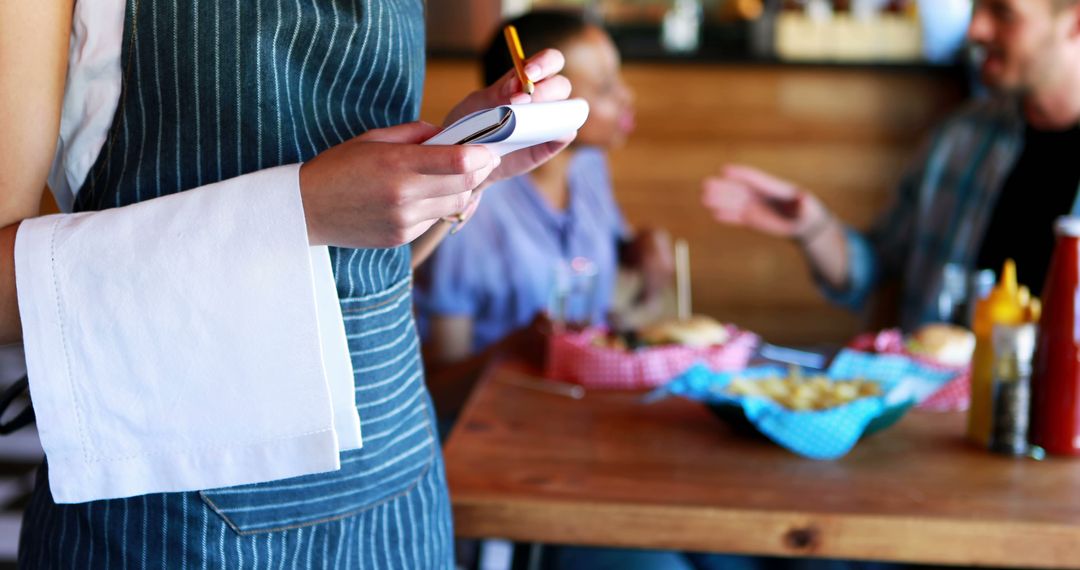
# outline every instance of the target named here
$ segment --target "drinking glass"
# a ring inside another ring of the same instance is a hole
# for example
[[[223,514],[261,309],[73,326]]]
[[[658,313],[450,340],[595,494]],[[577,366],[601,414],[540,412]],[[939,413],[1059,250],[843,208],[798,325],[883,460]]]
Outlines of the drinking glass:
[[[569,260],[560,260],[554,267],[553,280],[548,303],[548,313],[557,331],[569,326],[573,328],[583,328],[591,325],[595,311],[597,268],[592,260],[582,257],[576,257]]]

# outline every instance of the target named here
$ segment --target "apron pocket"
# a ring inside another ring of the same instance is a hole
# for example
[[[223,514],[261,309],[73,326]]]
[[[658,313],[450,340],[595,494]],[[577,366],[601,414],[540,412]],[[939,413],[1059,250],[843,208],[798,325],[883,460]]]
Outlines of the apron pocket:
[[[387,502],[410,491],[434,464],[438,446],[433,424],[433,416],[425,386],[417,336],[411,308],[410,279],[406,277],[377,294],[345,299],[341,302],[355,375],[357,407],[360,415],[363,448],[341,454],[341,470],[271,482],[199,492],[203,501],[235,531],[244,535],[293,529],[345,518]]]

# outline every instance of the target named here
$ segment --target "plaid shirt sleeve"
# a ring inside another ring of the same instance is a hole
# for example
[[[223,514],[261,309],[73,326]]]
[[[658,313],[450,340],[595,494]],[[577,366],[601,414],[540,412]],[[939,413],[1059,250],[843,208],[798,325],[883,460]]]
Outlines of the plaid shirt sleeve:
[[[898,278],[908,257],[913,243],[919,205],[919,190],[930,161],[934,159],[935,136],[924,143],[902,179],[892,206],[882,214],[870,231],[863,233],[849,226],[845,228],[845,245],[848,263],[848,276],[845,288],[835,288],[819,276],[814,277],[824,296],[832,303],[853,310],[861,310],[870,295],[881,281]]]
[[[864,235],[852,228],[846,227],[844,231],[845,237],[845,245],[848,262],[848,274],[846,288],[835,288],[819,275],[815,274],[814,278],[823,294],[830,302],[851,310],[858,310],[862,308],[867,298],[878,282],[878,255],[871,244]]]

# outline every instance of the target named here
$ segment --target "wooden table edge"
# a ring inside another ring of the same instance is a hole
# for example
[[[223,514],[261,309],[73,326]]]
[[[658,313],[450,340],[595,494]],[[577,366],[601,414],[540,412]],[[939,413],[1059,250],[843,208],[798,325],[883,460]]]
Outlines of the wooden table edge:
[[[947,564],[1028,568],[1080,568],[1080,528],[1054,523],[983,523],[968,519],[886,516],[817,512],[744,510],[736,509],[614,504],[508,498],[477,498],[451,491],[456,536],[467,538],[494,538],[555,544],[580,544],[771,556],[824,558],[932,564]],[[602,534],[606,522],[626,518],[641,528],[639,532]],[[734,535],[755,537],[751,540],[727,538]],[[579,538],[585,533],[591,538],[587,543]],[[748,533],[747,527],[758,529]]]
[[[1046,522],[980,522],[965,518],[868,515],[852,513],[710,508],[617,503],[569,501],[472,494],[455,489],[451,480],[450,496],[454,515],[455,535],[462,538],[501,538],[525,542],[660,549],[768,556],[825,558],[910,563],[1019,568],[1080,568],[1080,526]],[[480,377],[462,410],[461,419],[471,417],[483,384],[494,381],[497,370],[517,364],[512,357],[490,364]],[[617,517],[646,526],[633,534],[606,533],[599,542],[597,529]],[[459,421],[445,442],[444,451],[452,455],[456,437],[464,422]],[[752,541],[728,539],[729,532],[745,536],[747,526],[760,528]],[[899,526],[905,529],[901,534],[894,530]]]

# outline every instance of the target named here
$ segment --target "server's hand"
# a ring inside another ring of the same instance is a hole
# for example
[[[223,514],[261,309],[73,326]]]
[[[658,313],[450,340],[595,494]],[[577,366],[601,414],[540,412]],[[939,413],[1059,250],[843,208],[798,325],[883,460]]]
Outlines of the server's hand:
[[[325,151],[301,167],[300,184],[310,244],[360,248],[382,248],[399,246],[410,242],[422,234],[439,219],[459,213],[469,206],[472,191],[482,184],[500,163],[499,158],[482,146],[472,145],[443,146],[423,146],[418,144],[440,131],[436,126],[417,122],[371,131]]]
[[[472,112],[502,105],[565,100],[571,95],[571,84],[567,78],[559,74],[565,65],[565,58],[559,50],[546,49],[525,60],[525,73],[534,84],[534,91],[532,95],[525,94],[515,71],[511,69],[497,81],[489,86],[471,93],[448,114],[444,123],[448,125]],[[544,163],[566,147],[575,138],[571,136],[564,139],[549,142],[520,150],[505,156],[500,167],[489,177],[489,183],[526,173]]]

